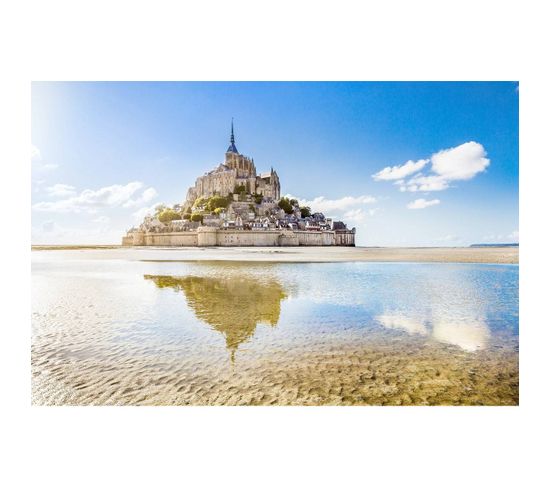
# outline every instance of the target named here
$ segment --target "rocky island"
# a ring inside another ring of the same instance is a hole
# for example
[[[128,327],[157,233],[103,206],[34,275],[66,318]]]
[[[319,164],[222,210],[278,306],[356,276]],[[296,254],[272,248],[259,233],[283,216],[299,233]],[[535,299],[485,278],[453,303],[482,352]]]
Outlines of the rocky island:
[[[296,199],[281,197],[279,177],[272,167],[268,173],[257,173],[254,160],[239,153],[236,146],[232,122],[230,141],[224,161],[214,169],[197,178],[195,184],[188,189],[184,203],[172,207],[158,206],[154,214],[146,216],[140,225],[129,230],[122,240],[123,246],[339,246],[355,246],[355,228],[348,229],[344,222],[335,220],[300,204]]]

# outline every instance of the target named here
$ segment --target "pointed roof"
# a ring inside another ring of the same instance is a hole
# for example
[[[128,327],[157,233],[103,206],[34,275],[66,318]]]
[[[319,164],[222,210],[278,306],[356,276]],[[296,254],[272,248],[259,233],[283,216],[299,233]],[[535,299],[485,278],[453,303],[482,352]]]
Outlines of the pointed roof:
[[[233,119],[232,117],[231,125],[231,129],[230,144],[226,152],[227,153],[233,153],[238,154],[238,151],[235,145],[235,141],[233,123]]]

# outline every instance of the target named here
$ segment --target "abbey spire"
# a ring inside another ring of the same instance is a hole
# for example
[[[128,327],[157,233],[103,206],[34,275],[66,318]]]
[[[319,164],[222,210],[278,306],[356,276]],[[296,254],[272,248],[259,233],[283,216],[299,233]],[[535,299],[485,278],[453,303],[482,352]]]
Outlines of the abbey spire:
[[[232,117],[231,125],[231,129],[230,144],[226,152],[227,153],[233,153],[238,154],[238,151],[235,145],[234,129],[233,124],[233,119]]]

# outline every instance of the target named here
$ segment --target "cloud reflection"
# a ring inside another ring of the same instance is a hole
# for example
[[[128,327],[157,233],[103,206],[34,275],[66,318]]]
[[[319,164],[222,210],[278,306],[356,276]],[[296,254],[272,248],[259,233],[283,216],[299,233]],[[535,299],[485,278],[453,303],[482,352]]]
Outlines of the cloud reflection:
[[[490,335],[488,326],[483,319],[474,318],[467,320],[459,320],[447,318],[434,318],[432,336],[437,341],[450,344],[455,345],[466,351],[471,352],[484,349],[487,345]]]
[[[390,329],[400,329],[412,334],[428,335],[428,330],[423,322],[423,321],[401,315],[380,315],[375,318],[383,326]]]
[[[428,336],[439,342],[457,346],[466,351],[471,352],[486,349],[490,336],[489,328],[484,318],[476,317],[455,319],[450,317],[439,316],[427,317],[423,320],[416,318],[408,317],[402,313],[387,313],[375,317],[375,320],[385,328],[403,330],[410,334],[418,334]]]

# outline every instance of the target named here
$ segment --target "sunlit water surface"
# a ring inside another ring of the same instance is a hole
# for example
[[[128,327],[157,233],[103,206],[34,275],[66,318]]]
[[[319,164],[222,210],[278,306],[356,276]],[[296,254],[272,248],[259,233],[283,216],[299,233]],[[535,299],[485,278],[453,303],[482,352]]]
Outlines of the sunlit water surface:
[[[98,251],[38,251],[32,253],[32,367],[34,404],[205,405],[347,405],[362,404],[385,405],[513,405],[518,403],[518,267],[514,265],[382,263],[274,263],[204,262],[145,262]]]

